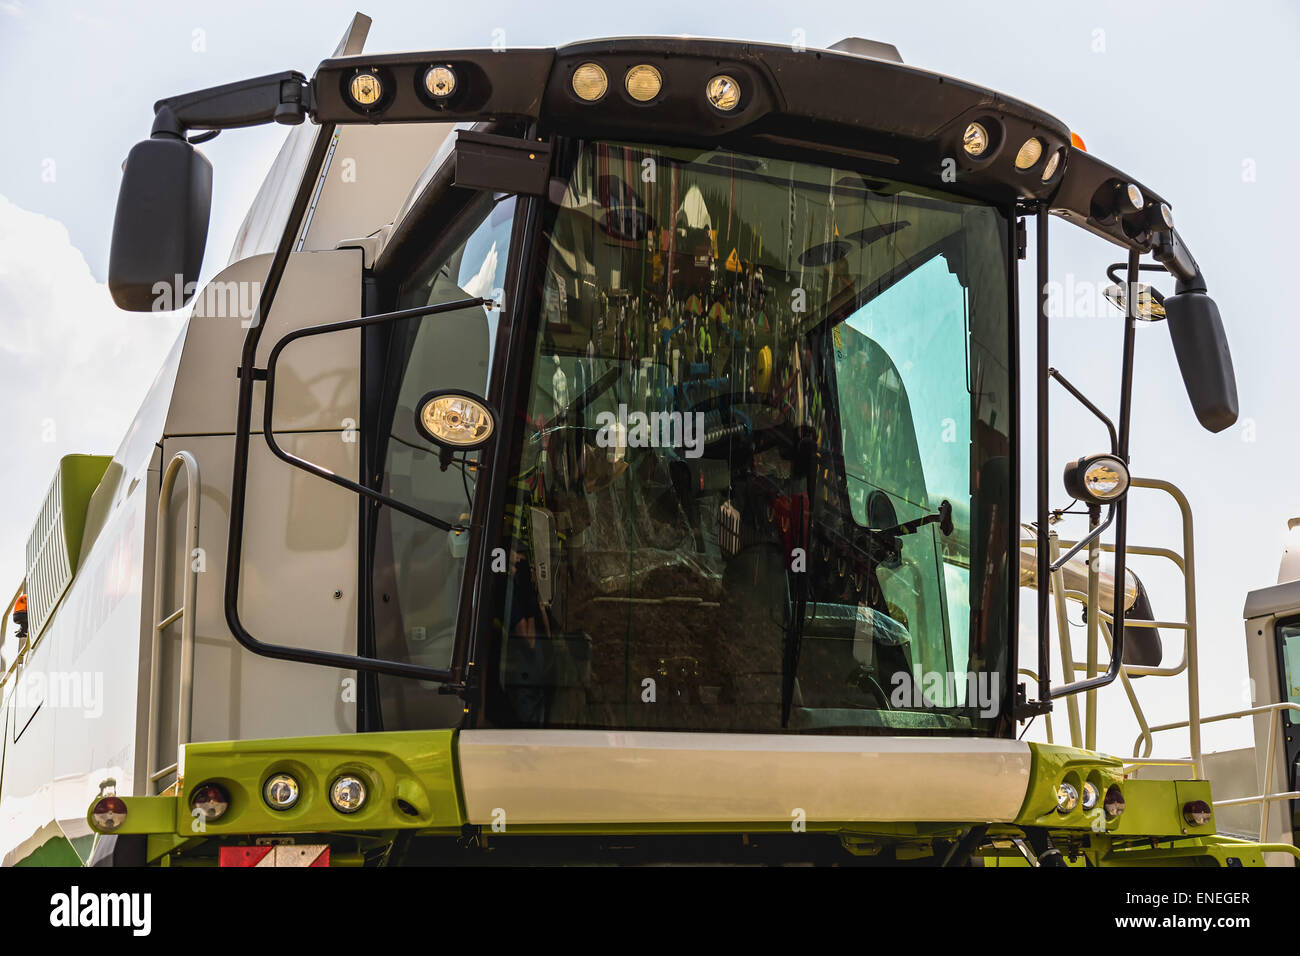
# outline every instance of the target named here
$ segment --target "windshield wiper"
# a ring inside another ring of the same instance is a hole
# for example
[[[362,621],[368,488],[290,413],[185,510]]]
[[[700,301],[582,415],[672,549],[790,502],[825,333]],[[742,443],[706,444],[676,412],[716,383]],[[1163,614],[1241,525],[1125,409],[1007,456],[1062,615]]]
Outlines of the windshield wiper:
[[[904,535],[915,533],[922,526],[932,523],[938,523],[941,531],[945,536],[951,535],[954,529],[952,517],[952,508],[949,501],[943,500],[940,504],[937,512],[901,523],[891,528],[880,530],[872,533],[890,536]]]

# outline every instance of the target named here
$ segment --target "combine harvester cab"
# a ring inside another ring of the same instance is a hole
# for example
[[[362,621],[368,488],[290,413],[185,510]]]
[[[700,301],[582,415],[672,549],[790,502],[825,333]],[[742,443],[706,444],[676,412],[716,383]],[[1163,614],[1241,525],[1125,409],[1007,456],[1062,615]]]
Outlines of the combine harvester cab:
[[[87,495],[62,494],[65,567],[51,578],[39,524],[24,590],[45,615],[9,671],[0,813],[6,861],[300,866],[435,861],[672,860],[1051,865],[1263,862],[1261,847],[1216,836],[1204,772],[1147,781],[1085,739],[1066,746],[1018,741],[1023,722],[1144,666],[1152,646],[1124,625],[1139,596],[1078,562],[1114,530],[1114,580],[1125,581],[1129,419],[1136,321],[1166,318],[1198,419],[1214,432],[1236,421],[1236,389],[1219,314],[1161,196],[1091,155],[1061,121],[1017,99],[903,65],[891,47],[854,40],[820,52],[720,40],[631,38],[538,49],[363,55],[363,17],[310,79],[291,71],[158,101],[153,133],[127,157],[108,279],[118,305],[139,312],[195,301],[189,324],[122,447]],[[1117,423],[1049,367],[1048,218],[1054,214],[1119,246],[1122,384]],[[1081,451],[1057,490],[1040,451],[1033,523],[1021,542],[1018,274],[1030,221],[1037,232],[1037,447],[1045,450],[1052,379],[1109,425],[1110,447]],[[229,266],[195,295],[206,239],[212,168],[195,146],[221,131],[272,121],[294,126],[241,232]],[[1115,653],[1052,682],[1049,589],[1039,589],[1037,646],[1017,647],[1018,588],[1070,573]],[[20,688],[80,667],[104,672],[103,716],[36,704]],[[1062,549],[1049,520],[1074,499],[1090,518],[1087,535]],[[1178,290],[1166,299],[1138,281],[1141,269],[1170,272]]]

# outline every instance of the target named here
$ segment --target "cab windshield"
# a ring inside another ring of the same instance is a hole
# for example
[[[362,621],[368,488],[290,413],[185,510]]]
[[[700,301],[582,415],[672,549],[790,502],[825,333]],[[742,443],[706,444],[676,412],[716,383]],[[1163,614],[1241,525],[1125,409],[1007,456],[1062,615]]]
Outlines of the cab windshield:
[[[999,209],[844,169],[734,153],[594,142],[577,145],[548,220],[539,310],[520,374],[527,376],[506,462],[512,480],[500,542],[508,583],[485,669],[488,725],[511,727],[830,733],[997,733],[1006,729],[1011,588],[1007,557],[1013,540],[1010,446],[1012,419],[1007,220]]]

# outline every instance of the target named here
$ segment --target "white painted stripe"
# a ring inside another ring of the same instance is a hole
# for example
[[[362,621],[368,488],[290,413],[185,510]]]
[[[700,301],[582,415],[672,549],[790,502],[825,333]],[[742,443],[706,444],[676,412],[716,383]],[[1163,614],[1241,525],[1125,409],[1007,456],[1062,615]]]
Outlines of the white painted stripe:
[[[458,735],[458,756],[469,822],[490,826],[496,811],[504,811],[507,830],[511,824],[691,823],[787,822],[801,808],[809,822],[924,821],[1006,822],[1014,818],[1024,800],[1030,773],[1029,745],[1017,741],[980,738],[878,737],[587,731],[467,730]]]

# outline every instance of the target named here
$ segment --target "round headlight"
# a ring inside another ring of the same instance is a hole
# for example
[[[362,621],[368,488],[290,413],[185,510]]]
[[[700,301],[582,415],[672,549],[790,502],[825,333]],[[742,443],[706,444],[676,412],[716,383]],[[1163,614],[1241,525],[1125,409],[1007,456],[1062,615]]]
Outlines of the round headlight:
[[[416,426],[428,440],[446,448],[469,451],[482,447],[492,438],[495,429],[494,414],[482,401],[470,395],[454,391],[435,391],[425,395],[417,405]]]
[[[349,85],[349,94],[356,104],[363,107],[370,107],[377,103],[383,95],[383,84],[376,74],[369,72],[361,72],[353,77]]]
[[[330,803],[341,813],[354,813],[364,805],[367,797],[367,789],[363,780],[356,775],[344,774],[336,779],[331,786],[329,794]]]
[[[195,788],[191,796],[190,801],[191,808],[198,811],[208,821],[216,821],[228,811],[230,799],[228,793],[218,784],[211,782],[206,782]]]
[[[629,69],[625,77],[625,87],[630,97],[639,102],[648,102],[653,99],[659,94],[662,84],[662,77],[657,68],[648,64],[640,64]]]
[[[1100,791],[1097,785],[1090,781],[1085,781],[1082,787],[1081,798],[1081,805],[1083,810],[1088,811],[1092,811],[1098,804],[1100,797]]]
[[[1062,781],[1057,787],[1057,808],[1060,813],[1067,813],[1073,811],[1079,804],[1079,791],[1073,784],[1067,781]]]
[[[1126,467],[1117,459],[1100,459],[1089,465],[1082,474],[1082,480],[1085,488],[1093,497],[1105,500],[1111,500],[1120,496],[1127,488],[1129,480]]]
[[[424,74],[424,84],[427,92],[436,99],[445,99],[453,93],[456,87],[456,76],[454,70],[448,66],[432,66]]]
[[[972,122],[966,128],[963,135],[963,148],[971,157],[978,157],[982,155],[989,149],[990,139],[987,129],[981,124],[977,122]]]
[[[605,95],[608,84],[606,73],[600,65],[593,62],[587,62],[576,68],[571,81],[573,91],[581,99],[588,102],[594,102],[599,100]]]
[[[1014,160],[1015,166],[1018,170],[1024,171],[1029,169],[1035,165],[1041,157],[1043,149],[1041,140],[1031,136],[1020,148]]]
[[[299,785],[295,778],[286,773],[277,773],[268,778],[263,788],[264,801],[274,810],[286,810],[291,808],[297,803],[300,793]]]
[[[1102,454],[1076,460],[1070,463],[1065,470],[1064,481],[1065,489],[1074,499],[1100,504],[1112,502],[1123,496],[1131,483],[1128,469],[1124,462],[1114,455]]]
[[[106,832],[112,832],[119,828],[125,820],[127,815],[127,808],[125,802],[114,794],[100,798],[93,806],[91,812],[91,818],[96,829]]]
[[[1063,150],[1055,150],[1049,157],[1042,173],[1041,178],[1042,182],[1048,182],[1056,174],[1062,154]]]
[[[1126,215],[1138,212],[1144,207],[1145,201],[1142,191],[1135,183],[1116,183],[1115,188],[1115,211],[1122,215]]]
[[[741,94],[739,83],[730,75],[721,74],[713,77],[706,84],[706,98],[713,107],[724,112],[729,112],[737,108],[740,102]]]

